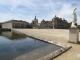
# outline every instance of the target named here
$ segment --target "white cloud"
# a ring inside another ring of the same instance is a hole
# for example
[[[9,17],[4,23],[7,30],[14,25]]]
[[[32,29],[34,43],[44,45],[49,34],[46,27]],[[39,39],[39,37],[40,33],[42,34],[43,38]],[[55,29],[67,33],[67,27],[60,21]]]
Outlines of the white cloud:
[[[78,20],[78,24],[80,24],[79,18],[80,16],[79,12],[80,12],[79,8],[80,9],[79,5],[80,6],[79,2],[80,4],[80,1],[72,0],[74,1],[67,1],[61,0],[63,1],[59,0],[55,1],[57,0],[35,0],[37,1],[33,0],[0,0],[0,21],[5,21],[11,19],[15,19],[26,20],[30,22],[33,21],[31,20],[35,18],[34,17],[36,14],[39,20],[39,23],[42,19],[49,20],[50,20],[56,15],[59,17],[67,19],[69,22],[72,21],[72,12],[75,6],[76,7],[77,7]]]

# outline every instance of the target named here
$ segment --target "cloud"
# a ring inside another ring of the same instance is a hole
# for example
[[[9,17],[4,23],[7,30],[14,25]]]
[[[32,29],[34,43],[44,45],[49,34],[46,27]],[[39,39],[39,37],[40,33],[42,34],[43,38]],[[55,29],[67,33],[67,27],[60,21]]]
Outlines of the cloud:
[[[78,0],[72,0],[74,1],[70,0],[66,1],[67,0],[0,0],[0,21],[4,21],[12,19],[18,19],[27,21],[31,22],[34,18],[35,15],[37,15],[38,20],[39,18],[39,23],[42,19],[49,20],[50,20],[56,15],[59,17],[64,18],[68,21],[70,21],[68,22],[72,21],[72,12],[75,7],[77,7],[77,13],[78,17],[77,15],[78,19],[78,24],[80,24],[79,18],[80,16],[80,9],[79,11],[80,7],[78,6],[80,6],[79,2],[80,4],[80,1]]]

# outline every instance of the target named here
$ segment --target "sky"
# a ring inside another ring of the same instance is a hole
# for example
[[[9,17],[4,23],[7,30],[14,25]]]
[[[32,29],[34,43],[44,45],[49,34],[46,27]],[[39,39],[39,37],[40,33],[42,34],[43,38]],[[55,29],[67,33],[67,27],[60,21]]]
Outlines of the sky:
[[[45,19],[47,21],[53,20],[51,19],[54,18],[55,15],[57,15],[57,17],[64,18],[69,22],[73,22],[72,21],[73,14],[72,13],[74,8],[77,8],[76,12],[77,16],[77,22],[79,26],[80,24],[80,0],[0,0],[0,22],[2,22],[14,19],[15,20],[21,20],[29,22],[31,22],[34,18],[36,14],[36,16],[39,22],[43,20],[41,19]]]

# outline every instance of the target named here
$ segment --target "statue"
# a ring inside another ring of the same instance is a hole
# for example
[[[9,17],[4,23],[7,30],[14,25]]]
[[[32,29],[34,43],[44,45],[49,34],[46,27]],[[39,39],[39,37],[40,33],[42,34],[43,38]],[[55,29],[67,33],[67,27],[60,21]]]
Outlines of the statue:
[[[76,10],[77,9],[76,7],[73,11],[73,19],[71,27],[73,27],[77,28],[77,26],[75,25],[77,22]]]

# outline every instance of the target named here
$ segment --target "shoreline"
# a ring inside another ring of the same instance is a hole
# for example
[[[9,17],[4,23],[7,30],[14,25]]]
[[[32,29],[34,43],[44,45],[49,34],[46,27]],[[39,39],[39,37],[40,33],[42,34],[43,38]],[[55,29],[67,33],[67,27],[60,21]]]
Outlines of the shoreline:
[[[73,47],[64,53],[60,55],[56,58],[52,59],[55,60],[80,60],[80,55],[79,57],[80,53],[80,44],[69,43],[68,40],[69,42],[69,30],[67,29],[12,29],[26,34],[31,34],[31,35],[43,38],[48,40],[55,41],[59,42],[63,44],[72,46]],[[80,40],[80,31],[79,33],[79,42]]]
[[[29,34],[24,33],[14,30],[11,31],[21,34],[24,34],[28,36],[42,41],[52,44],[56,45],[61,47],[61,49],[55,51],[37,60],[49,60],[53,59],[58,56],[65,52],[72,47],[72,46],[60,43],[60,42],[50,40],[39,37]]]

